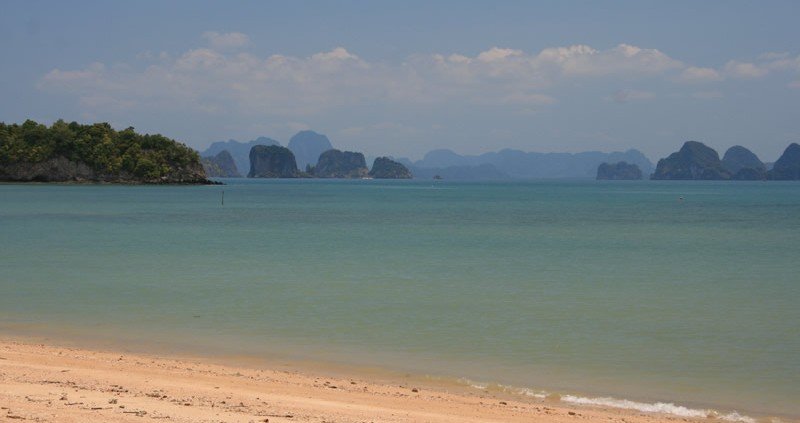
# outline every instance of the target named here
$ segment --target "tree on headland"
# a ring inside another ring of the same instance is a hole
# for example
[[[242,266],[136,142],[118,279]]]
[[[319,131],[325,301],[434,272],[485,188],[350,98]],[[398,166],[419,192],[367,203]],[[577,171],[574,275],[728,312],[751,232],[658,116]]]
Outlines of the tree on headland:
[[[162,135],[139,134],[131,127],[116,132],[107,122],[88,125],[58,120],[49,127],[28,119],[23,124],[8,124],[0,122],[0,174],[4,174],[5,179],[15,180],[12,170],[58,160],[87,167],[91,180],[110,181],[124,180],[137,182],[199,182],[205,179],[198,153],[185,145]],[[44,180],[58,180],[48,178]]]

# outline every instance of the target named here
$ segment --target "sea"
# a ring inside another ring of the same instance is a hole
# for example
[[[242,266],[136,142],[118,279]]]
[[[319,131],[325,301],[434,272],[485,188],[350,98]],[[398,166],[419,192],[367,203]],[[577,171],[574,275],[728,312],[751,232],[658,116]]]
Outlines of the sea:
[[[498,390],[577,403],[749,422],[771,416],[789,421],[800,417],[800,184],[793,182],[633,181],[553,180],[501,182],[225,179],[219,186],[163,186],[0,184],[0,333],[115,342],[143,348],[168,345],[192,354],[282,358],[361,367],[456,380],[479,390]]]

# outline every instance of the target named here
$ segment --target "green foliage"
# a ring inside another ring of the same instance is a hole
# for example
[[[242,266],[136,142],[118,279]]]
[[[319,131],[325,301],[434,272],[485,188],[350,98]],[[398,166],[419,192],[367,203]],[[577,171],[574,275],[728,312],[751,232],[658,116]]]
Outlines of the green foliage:
[[[37,163],[58,157],[64,157],[72,161],[84,163],[99,174],[112,176],[129,175],[149,180],[153,180],[166,176],[173,168],[190,166],[199,164],[199,154],[185,145],[160,135],[137,134],[132,127],[117,132],[107,123],[97,123],[90,125],[84,125],[73,122],[68,124],[61,119],[49,127],[28,119],[24,124],[6,124],[0,121],[0,164],[21,163]]]

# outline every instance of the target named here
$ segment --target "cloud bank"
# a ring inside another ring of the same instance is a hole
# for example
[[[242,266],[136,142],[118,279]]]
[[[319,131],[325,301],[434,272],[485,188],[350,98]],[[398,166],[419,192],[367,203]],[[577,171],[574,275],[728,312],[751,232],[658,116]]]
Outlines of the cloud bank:
[[[470,55],[457,52],[412,55],[395,62],[369,60],[342,45],[303,57],[283,54],[255,55],[256,45],[245,33],[204,32],[196,47],[180,52],[145,52],[124,63],[91,63],[79,69],[52,69],[39,79],[37,89],[72,101],[85,119],[130,121],[151,122],[154,116],[181,116],[190,126],[199,121],[207,123],[206,136],[224,137],[245,126],[252,136],[282,128],[317,126],[320,121],[340,122],[330,130],[351,139],[379,139],[394,134],[399,142],[415,142],[421,150],[427,138],[440,136],[441,118],[464,128],[491,125],[482,136],[491,138],[492,131],[512,131],[502,125],[514,117],[524,130],[534,133],[523,119],[556,110],[571,115],[576,107],[592,103],[591,119],[598,114],[597,107],[624,107],[628,114],[638,109],[625,104],[633,103],[650,108],[679,98],[686,102],[726,101],[736,97],[739,84],[751,84],[771,78],[785,79],[778,84],[796,92],[800,85],[800,57],[772,51],[751,60],[730,60],[714,67],[688,63],[657,49],[624,44],[605,49],[583,44],[551,47],[534,52],[497,46]],[[570,136],[563,124],[571,118],[560,116],[561,127],[550,129],[553,138]],[[185,135],[178,122],[169,128]],[[576,134],[576,139],[595,139],[590,135]],[[474,123],[476,117],[490,119]]]
[[[800,58],[774,53],[762,56],[759,62],[730,61],[717,69],[687,64],[656,49],[624,44],[605,50],[583,45],[547,48],[535,53],[508,48],[494,47],[472,56],[455,53],[412,56],[400,63],[370,62],[341,46],[305,57],[276,54],[260,57],[248,52],[250,37],[241,33],[205,32],[202,37],[208,44],[176,55],[145,53],[136,62],[120,64],[92,63],[82,69],[64,70],[56,68],[42,77],[38,85],[41,90],[75,96],[80,106],[91,109],[180,108],[202,113],[254,113],[296,118],[324,112],[337,107],[368,104],[430,104],[454,102],[487,106],[545,107],[558,102],[558,86],[579,81],[602,80],[605,85],[614,79],[623,81],[613,95],[620,102],[654,97],[647,90],[626,88],[632,82],[653,80],[684,84],[705,84],[723,81],[727,78],[756,79],[778,71],[800,72]]]

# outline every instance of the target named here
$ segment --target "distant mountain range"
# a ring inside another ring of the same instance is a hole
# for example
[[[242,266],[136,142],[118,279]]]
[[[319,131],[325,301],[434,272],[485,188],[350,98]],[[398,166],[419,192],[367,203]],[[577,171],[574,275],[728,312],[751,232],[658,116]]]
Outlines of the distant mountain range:
[[[447,179],[506,179],[581,178],[595,178],[598,166],[603,162],[614,163],[624,161],[638,166],[648,176],[654,169],[654,164],[638,150],[632,149],[625,152],[617,152],[605,153],[596,151],[576,153],[539,153],[508,149],[476,155],[461,155],[446,149],[432,150],[422,159],[414,162],[406,158],[396,159],[411,169],[415,176],[431,173],[438,174]],[[446,174],[453,175],[448,178]]]
[[[595,151],[576,153],[539,153],[508,149],[476,155],[461,155],[446,148],[429,151],[422,160],[412,161],[406,158],[394,159],[409,168],[415,178],[428,179],[438,176],[444,179],[453,180],[539,179],[546,178],[594,178],[599,165],[605,162],[610,163],[625,162],[637,165],[646,176],[654,171],[654,165],[640,151],[633,149],[623,152],[606,153]],[[301,131],[291,138],[287,146],[295,155],[298,168],[303,172],[307,165],[314,166],[322,153],[335,148],[325,135],[310,131]],[[247,174],[250,170],[249,152],[254,145],[281,145],[278,141],[263,136],[248,142],[241,142],[234,140],[216,142],[200,153],[204,157],[215,156],[224,150],[228,151],[233,159],[240,174]]]

